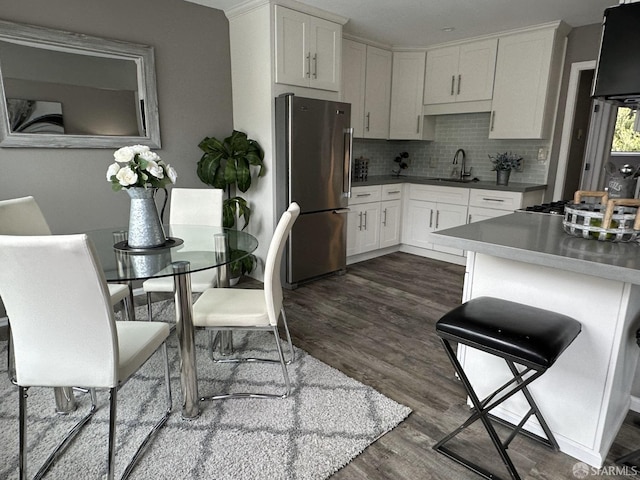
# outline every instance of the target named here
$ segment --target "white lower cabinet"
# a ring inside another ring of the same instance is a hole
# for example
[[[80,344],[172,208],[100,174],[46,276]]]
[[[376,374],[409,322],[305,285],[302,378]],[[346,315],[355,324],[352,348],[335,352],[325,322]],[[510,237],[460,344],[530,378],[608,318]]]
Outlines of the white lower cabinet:
[[[467,223],[467,208],[469,200],[469,189],[465,188],[410,184],[408,193],[406,223],[404,229],[403,243],[413,246],[461,256],[465,253],[461,250],[434,244],[430,242],[430,233],[436,230],[450,228]]]
[[[512,213],[516,210],[528,206],[541,203],[543,195],[543,190],[524,192],[515,192],[475,189],[472,189],[470,193],[468,217],[468,223],[471,223]]]
[[[357,187],[352,187],[352,195],[349,201],[349,208],[347,230],[347,256],[351,256],[395,246],[400,244],[402,197],[402,184],[381,185]]]
[[[522,192],[417,184],[388,184],[386,185],[360,186],[353,187],[349,205],[347,233],[347,256],[352,257],[351,262],[363,260],[394,251],[389,249],[395,247],[407,252],[454,262],[464,262],[465,251],[431,243],[432,232],[509,214],[523,207],[541,203],[544,190]]]
[[[389,201],[380,202],[381,213],[379,246],[382,248],[394,246],[400,244],[401,210],[401,200],[391,200]]]
[[[347,250],[347,256],[368,252],[379,248],[379,242],[380,230],[379,226],[380,212],[380,203],[376,202],[353,206],[350,205],[350,212],[348,213]]]
[[[350,211],[348,214],[347,227],[347,256],[350,256],[374,250],[379,248],[380,224],[380,209],[381,185],[372,186],[353,187],[351,197],[348,202]]]

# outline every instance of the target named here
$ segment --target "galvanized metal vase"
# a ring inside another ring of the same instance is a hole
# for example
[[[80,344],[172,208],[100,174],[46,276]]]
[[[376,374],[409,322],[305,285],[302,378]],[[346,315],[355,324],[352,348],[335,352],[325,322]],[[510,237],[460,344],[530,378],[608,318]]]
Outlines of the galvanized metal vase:
[[[128,246],[131,248],[151,248],[164,245],[166,241],[165,233],[157,209],[154,198],[156,189],[152,188],[133,187],[126,190],[130,198],[130,210],[128,236]]]
[[[510,170],[497,170],[497,179],[496,184],[499,185],[507,186],[509,182],[510,172]]]

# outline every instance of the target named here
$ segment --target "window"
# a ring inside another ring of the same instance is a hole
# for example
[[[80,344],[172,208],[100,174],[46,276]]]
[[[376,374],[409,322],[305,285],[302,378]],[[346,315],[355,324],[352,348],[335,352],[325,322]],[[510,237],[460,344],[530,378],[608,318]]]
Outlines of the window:
[[[633,129],[637,113],[637,111],[627,107],[619,107],[617,111],[617,115],[611,151],[614,152],[640,152],[640,133]]]

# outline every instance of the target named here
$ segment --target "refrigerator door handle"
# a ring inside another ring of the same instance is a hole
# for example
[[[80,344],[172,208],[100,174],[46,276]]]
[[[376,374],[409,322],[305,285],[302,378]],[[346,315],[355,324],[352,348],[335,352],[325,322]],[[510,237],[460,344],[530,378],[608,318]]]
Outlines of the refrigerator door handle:
[[[344,131],[344,144],[343,175],[343,195],[347,198],[351,198],[351,180],[352,160],[353,138],[354,128],[346,128]]]

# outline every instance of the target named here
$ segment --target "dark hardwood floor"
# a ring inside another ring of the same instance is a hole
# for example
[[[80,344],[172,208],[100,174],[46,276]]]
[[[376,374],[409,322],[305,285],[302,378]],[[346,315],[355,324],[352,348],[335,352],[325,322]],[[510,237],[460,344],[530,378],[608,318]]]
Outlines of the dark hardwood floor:
[[[371,445],[350,463],[332,476],[332,480],[473,480],[481,478],[432,450],[433,444],[464,421],[468,415],[463,387],[455,376],[434,329],[435,322],[446,312],[461,302],[464,267],[401,253],[396,253],[350,266],[345,275],[324,278],[285,293],[285,307],[294,344],[317,358],[414,410],[409,417],[396,428]],[[509,452],[523,479],[553,480],[583,478],[597,480],[617,478],[634,478],[629,471],[615,470],[613,460],[640,446],[640,415],[630,412],[609,454],[604,471],[589,470],[586,477],[573,474],[577,460],[562,453],[556,453],[520,435],[512,442]],[[476,425],[451,447],[473,456],[504,478],[508,477],[482,426]],[[261,287],[258,282],[249,279],[243,286],[250,288]],[[0,328],[0,338],[6,338],[6,331]],[[143,303],[143,295],[136,300]]]
[[[472,479],[481,478],[431,449],[434,443],[465,420],[468,414],[463,387],[455,376],[434,329],[435,322],[446,312],[461,302],[464,267],[401,253],[396,253],[349,266],[346,275],[324,278],[285,293],[285,306],[294,344],[317,358],[413,409],[413,413],[395,429],[370,446],[359,456],[333,476],[336,480],[429,479]],[[562,453],[556,453],[533,441],[518,436],[508,450],[523,479],[575,479],[573,468],[578,461]],[[640,428],[633,423],[638,415],[630,413],[610,452],[605,471],[589,471],[589,478],[629,478],[623,470],[614,471],[613,459],[640,446]],[[500,475],[508,476],[481,426],[476,426],[462,438],[451,445],[471,455]]]

